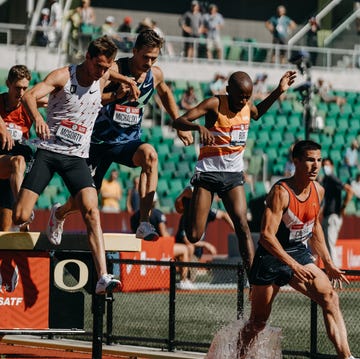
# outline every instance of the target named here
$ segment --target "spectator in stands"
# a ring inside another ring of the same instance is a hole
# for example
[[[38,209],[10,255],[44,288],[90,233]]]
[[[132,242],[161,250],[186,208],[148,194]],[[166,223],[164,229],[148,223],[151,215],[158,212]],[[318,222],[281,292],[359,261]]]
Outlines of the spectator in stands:
[[[175,120],[172,125],[177,129],[198,131],[200,136],[200,153],[195,169],[195,173],[191,180],[194,190],[186,225],[187,236],[190,242],[195,243],[201,239],[205,232],[207,218],[215,192],[223,201],[226,210],[232,219],[239,242],[239,246],[245,269],[249,273],[254,253],[253,243],[247,220],[247,207],[244,188],[244,163],[243,159],[245,146],[251,118],[257,120],[263,115],[278,98],[285,91],[292,85],[296,77],[296,71],[288,71],[282,77],[277,87],[266,99],[255,106],[250,101],[253,89],[253,82],[246,72],[237,71],[230,76],[226,89],[227,95],[214,96],[203,101],[198,105]],[[205,115],[205,125],[203,126],[194,121]]]
[[[267,97],[269,93],[268,88],[267,81],[268,75],[265,73],[261,73],[263,74],[258,74],[256,75],[254,83],[252,100],[256,101],[257,100],[262,100]]]
[[[356,29],[357,35],[360,35],[360,0],[354,0],[354,4],[353,6],[354,12],[356,11],[358,12],[358,16],[357,14],[355,22],[356,26]]]
[[[0,191],[0,231],[10,231],[12,224],[12,209],[17,198],[22,183],[27,162],[31,161],[34,156],[30,147],[23,142],[29,138],[32,121],[21,102],[22,97],[29,86],[31,78],[31,74],[27,67],[23,65],[15,65],[9,70],[6,82],[8,88],[8,92],[0,94]],[[47,101],[46,97],[37,103],[40,106],[44,106]],[[21,227],[21,230],[28,230],[28,225]]]
[[[82,0],[80,6],[76,7],[70,16],[70,20],[72,24],[72,39],[79,49],[77,55],[80,59],[85,53],[89,43],[92,39],[94,34],[95,26],[95,22],[96,18],[94,9],[91,5],[90,0]]]
[[[355,199],[356,207],[359,208],[360,200],[360,174],[359,172],[356,176],[356,179],[351,181],[351,186],[353,193],[355,197]]]
[[[151,211],[150,218],[150,222],[154,227],[161,237],[169,237],[170,235],[167,228],[166,221],[166,216],[160,209],[156,208],[156,205],[158,200],[157,193],[155,193],[153,201],[153,205]],[[188,247],[183,243],[175,243],[173,255],[176,260],[183,262],[189,262],[190,260]],[[180,268],[180,281],[178,284],[178,288],[182,290],[190,290],[195,289],[194,284],[188,279],[189,268],[185,266]],[[131,227],[134,234],[139,226],[140,220],[140,212],[139,210],[133,214],[130,219]]]
[[[89,26],[94,26],[96,18],[94,9],[91,5],[91,4],[90,0],[82,0],[80,6],[76,8],[77,13],[79,14],[80,20],[80,32],[82,32],[82,27]]]
[[[130,33],[132,32],[132,28],[131,26],[132,22],[132,18],[130,16],[126,16],[123,20],[122,24],[120,24],[118,28],[118,32],[123,33]],[[124,52],[130,52],[132,48],[133,44],[133,38],[122,35],[122,43],[120,49]]]
[[[278,44],[283,45],[287,44],[288,38],[291,32],[295,30],[297,26],[295,22],[290,18],[286,14],[286,8],[281,5],[276,8],[276,15],[267,20],[265,23],[266,28],[269,30],[273,37],[273,44]],[[280,53],[280,62],[285,64],[286,60],[286,50],[281,48]],[[272,62],[275,62],[275,51],[273,51],[272,58]]]
[[[138,26],[135,31],[137,33],[139,33],[145,30],[153,29],[153,23],[151,18],[149,17],[145,17],[138,25]]]
[[[317,17],[311,17],[309,21],[310,28],[308,32],[307,31],[306,41],[306,45],[310,47],[318,47],[318,31],[320,30],[320,26],[316,18]],[[310,61],[312,66],[316,66],[316,62],[318,53],[313,51],[309,53],[310,57]]]
[[[139,190],[140,194],[140,225],[137,231],[137,237],[150,241],[158,239],[158,235],[149,222],[149,216],[158,180],[158,156],[153,146],[141,140],[141,127],[145,106],[152,97],[155,89],[168,113],[174,120],[178,115],[178,108],[172,93],[165,82],[162,70],[158,66],[154,66],[163,45],[163,40],[152,30],[146,30],[137,35],[132,57],[119,58],[113,64],[111,69],[114,74],[120,74],[128,79],[134,79],[129,82],[136,81],[138,91],[140,95],[136,98],[132,96],[124,96],[124,88],[113,82],[106,87],[102,99],[103,106],[99,113],[92,133],[88,165],[95,169],[94,179],[96,188],[100,187],[103,177],[113,161],[128,167],[141,167]],[[59,220],[64,220],[68,213],[74,210],[74,204],[70,199],[65,205],[56,210],[56,215]],[[189,145],[194,141],[191,132],[178,131],[178,135],[185,145]]]
[[[210,82],[209,87],[212,95],[219,95],[226,94],[227,77],[225,75],[218,73],[216,73],[213,80]]]
[[[195,0],[191,2],[191,9],[183,14],[179,20],[179,24],[182,30],[182,36],[186,38],[199,38],[202,31],[202,15],[200,5],[198,1]],[[188,58],[193,58],[195,50],[193,41],[189,40],[190,41],[185,42],[184,49],[184,56]]]
[[[222,15],[218,11],[218,7],[214,4],[210,4],[208,9],[208,13],[203,16],[203,25],[204,33],[206,37],[207,41],[207,55],[208,59],[213,59],[213,52],[216,51],[217,58],[220,59],[222,58],[221,30],[224,25],[224,19]]]
[[[132,18],[130,16],[126,16],[125,18],[124,16],[123,22],[119,25],[118,30],[118,32],[129,33],[133,32],[132,31],[132,27],[131,26],[132,22]]]
[[[61,6],[58,0],[50,0],[50,13],[49,26],[50,28],[48,34],[49,43],[49,47],[51,50],[55,50],[58,46],[61,39],[62,29],[62,20],[63,14]]]
[[[323,214],[323,218],[322,225],[325,237],[326,244],[328,248],[331,258],[336,265],[338,262],[336,251],[336,244],[343,220],[343,217],[345,213],[345,209],[352,197],[353,193],[350,185],[342,183],[340,179],[335,176],[333,162],[331,158],[324,158],[322,162],[323,170],[325,175],[322,181],[322,184],[325,190],[324,203],[322,210]],[[346,193],[344,200],[342,198],[342,192],[345,191]]]
[[[35,41],[37,46],[45,47],[49,44],[48,33],[49,19],[50,11],[48,8],[44,8],[41,10],[40,19],[37,25],[43,27],[43,30],[40,30],[36,31],[35,37]]]
[[[140,209],[140,201],[139,186],[140,178],[141,177],[137,176],[133,178],[133,187],[128,190],[126,206],[127,206],[127,211],[131,214],[132,214]]]
[[[344,161],[349,171],[349,175],[350,179],[352,177],[355,170],[359,169],[359,162],[358,158],[359,154],[359,144],[358,142],[355,138],[351,143],[350,147],[347,147],[345,151]]]
[[[122,189],[118,181],[118,171],[114,169],[110,173],[109,178],[103,180],[100,190],[101,200],[101,210],[104,212],[120,212],[120,202],[122,195]]]
[[[186,90],[184,92],[180,100],[180,109],[185,110],[189,110],[193,107],[198,103],[198,100],[196,96],[195,91],[193,86],[188,86]]]
[[[289,149],[287,160],[285,164],[284,173],[284,177],[292,177],[295,172],[295,165],[293,161],[292,152],[293,152],[294,144],[292,144]]]
[[[335,103],[339,106],[341,106],[346,103],[346,99],[344,97],[332,95],[329,95],[329,91],[331,91],[332,87],[333,86],[329,83],[325,82],[322,78],[319,78],[315,87],[315,92],[319,94],[321,100],[327,103]]]
[[[114,42],[118,48],[122,48],[122,40],[120,36],[117,32],[115,26],[115,17],[113,16],[107,16],[102,26],[101,27],[101,32],[103,36],[106,35],[110,37]]]

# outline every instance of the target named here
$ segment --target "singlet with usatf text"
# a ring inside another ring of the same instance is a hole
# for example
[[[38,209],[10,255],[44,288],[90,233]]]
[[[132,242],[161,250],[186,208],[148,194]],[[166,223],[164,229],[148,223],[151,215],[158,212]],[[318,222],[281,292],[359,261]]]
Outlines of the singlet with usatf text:
[[[250,108],[248,104],[243,107],[241,111],[234,113],[229,109],[228,98],[226,95],[219,95],[219,102],[218,117],[214,125],[209,130],[215,137],[215,145],[201,145],[199,157],[196,166],[196,172],[240,172],[244,170],[244,165],[243,156],[250,124]]]
[[[102,108],[96,121],[91,141],[94,143],[121,144],[140,139],[141,135],[141,125],[145,106],[151,97],[154,91],[154,80],[152,70],[149,69],[143,82],[137,84],[140,91],[139,98],[135,101],[130,101],[125,97],[114,102],[108,104]],[[129,58],[121,58],[117,60],[120,73],[126,76],[132,77],[129,66]],[[117,87],[112,84],[103,91],[105,92],[112,91],[116,91]]]
[[[100,80],[95,81],[88,87],[80,86],[76,78],[76,65],[69,66],[70,77],[65,86],[55,93],[50,94],[47,111],[47,121],[50,131],[50,139],[37,141],[37,147],[43,149],[58,153],[85,158],[88,158],[90,144],[90,140],[96,118],[101,107],[101,93]]]
[[[282,186],[289,194],[289,203],[287,208],[283,213],[281,222],[276,236],[284,248],[287,248],[302,242],[305,244],[311,238],[315,221],[319,213],[320,207],[320,202],[316,186],[314,182],[310,182],[310,192],[308,196],[305,200],[300,200],[288,185],[284,179],[275,184]]]

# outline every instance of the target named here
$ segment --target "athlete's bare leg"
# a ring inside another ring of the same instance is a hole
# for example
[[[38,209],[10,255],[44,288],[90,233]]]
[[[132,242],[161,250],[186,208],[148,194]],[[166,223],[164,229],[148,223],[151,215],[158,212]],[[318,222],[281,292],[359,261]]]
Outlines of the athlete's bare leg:
[[[238,240],[240,253],[244,263],[244,265],[248,275],[253,261],[254,255],[254,246],[250,230],[248,225],[247,216],[247,206],[245,192],[243,186],[237,186],[224,195],[222,199],[225,207],[233,223]]]
[[[96,270],[99,278],[103,275],[107,273],[104,240],[100,222],[100,215],[98,207],[98,197],[96,189],[91,187],[86,187],[78,192],[75,198],[78,208],[79,208],[86,226],[90,248],[92,252]]]
[[[144,143],[138,147],[133,157],[133,162],[135,166],[141,167],[141,171],[139,184],[140,204],[140,222],[148,222],[153,202],[154,195],[157,187],[158,179],[158,157],[156,152],[154,148],[149,144]]]

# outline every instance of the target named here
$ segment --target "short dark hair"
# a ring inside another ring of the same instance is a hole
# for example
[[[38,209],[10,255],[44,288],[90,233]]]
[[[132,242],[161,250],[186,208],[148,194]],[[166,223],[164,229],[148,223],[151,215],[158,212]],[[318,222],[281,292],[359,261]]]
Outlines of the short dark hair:
[[[28,68],[24,65],[16,65],[11,67],[8,73],[7,81],[10,83],[17,82],[15,81],[21,80],[25,78],[30,81],[31,79],[31,73]]]
[[[137,37],[134,46],[134,48],[139,49],[143,47],[155,48],[159,48],[161,51],[161,47],[162,49],[164,43],[164,39],[159,36],[154,30],[150,29],[147,29],[140,32]]]
[[[306,151],[315,150],[321,150],[321,145],[311,140],[301,140],[295,144],[293,149],[292,154],[293,159],[298,158],[296,159],[301,159],[304,155]]]
[[[92,58],[96,57],[100,55],[104,55],[108,58],[115,58],[118,49],[117,47],[111,38],[105,35],[105,36],[100,37],[90,42],[90,43],[87,50],[91,58]]]
[[[334,165],[334,164],[333,160],[329,157],[325,157],[324,159],[323,157],[322,163],[323,165],[325,161],[331,162],[330,163],[333,167]]]

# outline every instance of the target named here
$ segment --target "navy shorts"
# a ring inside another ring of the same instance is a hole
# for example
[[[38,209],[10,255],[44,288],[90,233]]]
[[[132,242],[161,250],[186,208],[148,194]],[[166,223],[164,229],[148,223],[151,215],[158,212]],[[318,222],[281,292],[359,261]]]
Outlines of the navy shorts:
[[[6,150],[2,150],[0,147],[0,155],[5,155],[16,156],[20,155],[24,157],[25,161],[28,162],[32,160],[34,154],[33,151],[30,146],[22,144],[18,142],[15,142],[15,144],[11,150],[10,151]]]
[[[268,285],[275,284],[279,286],[283,286],[289,283],[294,274],[290,267],[285,264],[265,250],[260,244],[256,251],[252,267],[251,268],[249,276],[249,283],[256,285]],[[314,259],[309,249],[303,244],[301,243],[296,246],[285,249],[287,253],[299,263],[305,265],[314,262]]]
[[[191,179],[191,184],[195,187],[201,187],[213,193],[217,193],[220,198],[221,198],[228,192],[232,189],[238,186],[243,186],[245,181],[243,172],[196,172]]]
[[[136,140],[123,144],[107,144],[103,143],[101,144],[91,144],[88,162],[90,169],[92,172],[95,184],[97,189],[100,189],[103,179],[106,173],[110,166],[113,162],[124,165],[128,167],[136,167],[134,164],[132,159],[139,146],[146,142],[140,140]]]
[[[48,184],[56,171],[61,176],[72,196],[75,197],[78,192],[84,188],[91,187],[95,188],[95,186],[88,166],[85,158],[70,156],[49,151],[38,149],[35,155],[35,159],[29,171],[25,177],[23,182],[22,187],[30,190],[40,195]]]

